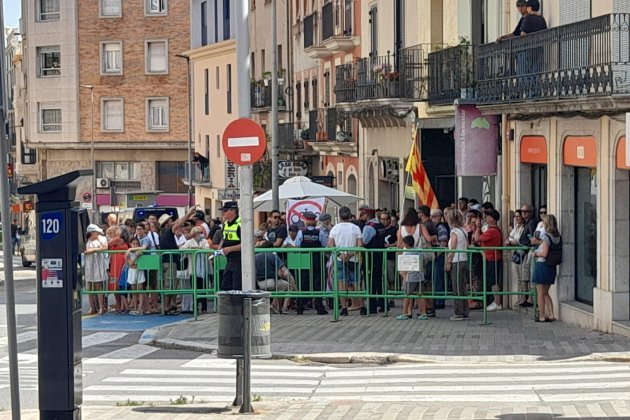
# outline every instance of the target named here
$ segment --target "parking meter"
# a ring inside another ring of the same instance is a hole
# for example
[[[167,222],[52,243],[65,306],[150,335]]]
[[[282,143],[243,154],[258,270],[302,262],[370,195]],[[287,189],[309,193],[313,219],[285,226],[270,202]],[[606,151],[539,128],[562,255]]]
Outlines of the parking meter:
[[[93,170],[79,170],[18,189],[19,194],[37,194],[36,216],[37,245],[38,365],[39,407],[41,420],[72,420],[81,418],[82,390],[82,351],[81,298],[80,291],[82,284],[80,258],[85,242],[85,231],[89,223],[87,211],[78,207],[78,202],[74,201],[78,179],[83,176],[93,176]]]

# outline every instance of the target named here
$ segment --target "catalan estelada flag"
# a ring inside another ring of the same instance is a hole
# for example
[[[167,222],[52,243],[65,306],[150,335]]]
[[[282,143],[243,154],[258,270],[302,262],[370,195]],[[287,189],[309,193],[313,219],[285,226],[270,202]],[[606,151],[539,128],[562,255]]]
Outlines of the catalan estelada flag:
[[[432,209],[439,208],[439,204],[431,186],[429,179],[421,160],[417,139],[417,130],[414,128],[412,135],[412,143],[410,153],[405,170],[411,177],[413,187],[419,198],[420,203],[428,206]]]

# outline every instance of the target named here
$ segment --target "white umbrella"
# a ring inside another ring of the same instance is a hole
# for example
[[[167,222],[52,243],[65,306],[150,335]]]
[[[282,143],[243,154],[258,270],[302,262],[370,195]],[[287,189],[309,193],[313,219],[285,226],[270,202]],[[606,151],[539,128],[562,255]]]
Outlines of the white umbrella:
[[[363,200],[360,197],[313,182],[308,177],[296,176],[285,181],[279,188],[279,202],[281,211],[285,208],[287,199],[298,199],[324,197],[339,206],[344,206],[356,203],[358,201]],[[272,191],[270,190],[254,199],[254,209],[260,211],[272,211]]]

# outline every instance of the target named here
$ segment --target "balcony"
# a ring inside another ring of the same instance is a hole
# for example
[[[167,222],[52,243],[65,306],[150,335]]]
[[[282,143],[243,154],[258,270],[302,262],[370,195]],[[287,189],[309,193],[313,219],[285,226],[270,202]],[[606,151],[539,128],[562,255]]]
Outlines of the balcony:
[[[630,93],[630,41],[629,36],[630,14],[610,14],[583,21],[552,28],[522,37],[514,38],[498,43],[480,45],[475,52],[476,99],[479,104],[509,104],[530,101],[557,101],[626,95]],[[565,103],[569,109],[578,105],[589,108],[588,100],[577,104],[575,100]],[[615,108],[614,102],[607,105]],[[542,110],[537,105],[537,113]]]
[[[211,187],[212,183],[209,176],[209,166],[206,166],[202,172],[200,165],[192,162],[192,175],[190,169],[188,162],[185,162],[184,165],[185,172],[182,181],[185,185],[191,185],[192,180],[192,185],[196,186]]]
[[[324,4],[320,13],[315,13],[304,19],[305,49],[305,53],[310,57],[314,59],[319,58],[327,58],[336,53],[349,51],[360,45],[360,38],[354,34],[353,29],[352,14],[353,0],[338,0]],[[309,41],[308,46],[306,44],[307,36]]]
[[[402,49],[398,54],[390,54],[359,59],[353,63],[336,66],[336,78],[335,93],[337,103],[350,103],[360,101],[384,99],[411,101],[428,101],[428,81],[429,77],[428,55],[433,48],[440,47],[432,44],[421,44],[416,46]]]
[[[271,80],[259,80],[261,81],[252,82],[250,90],[251,94],[251,103],[252,111],[259,112],[267,110],[271,108],[272,89]],[[278,94],[278,107],[279,111],[286,111],[286,102],[285,102],[283,85],[279,85]]]
[[[441,105],[452,105],[455,100],[461,98],[473,98],[473,63],[472,46],[465,44],[455,46],[428,53],[428,102],[430,106]]]
[[[319,121],[325,121],[325,126],[320,127],[321,131],[316,131],[314,142],[312,138],[309,144],[313,150],[321,155],[330,155],[337,156],[339,155],[358,156],[358,147],[352,132],[352,120],[350,115],[334,107],[322,109],[317,110]]]

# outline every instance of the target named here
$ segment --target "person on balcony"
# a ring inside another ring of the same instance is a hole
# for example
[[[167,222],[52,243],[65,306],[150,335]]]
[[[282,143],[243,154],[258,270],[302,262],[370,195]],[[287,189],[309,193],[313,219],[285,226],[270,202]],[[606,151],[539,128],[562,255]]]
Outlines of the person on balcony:
[[[193,154],[192,161],[197,164],[202,174],[202,178],[203,180],[207,180],[209,179],[209,175],[207,171],[209,164],[209,159],[198,152],[194,152]]]
[[[516,5],[518,12],[521,16],[513,32],[505,35],[503,35],[497,38],[497,43],[507,39],[515,37],[520,37],[521,33],[522,24],[527,13],[527,0],[517,0]]]
[[[527,0],[527,13],[524,17],[520,29],[521,31],[520,35],[522,36],[547,29],[547,24],[545,19],[539,11],[540,9],[540,4],[538,0]]]

